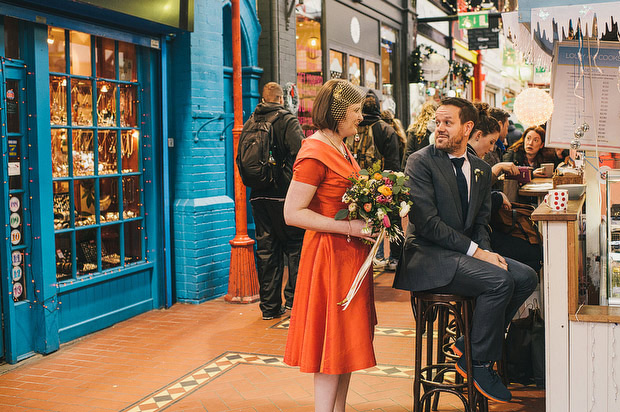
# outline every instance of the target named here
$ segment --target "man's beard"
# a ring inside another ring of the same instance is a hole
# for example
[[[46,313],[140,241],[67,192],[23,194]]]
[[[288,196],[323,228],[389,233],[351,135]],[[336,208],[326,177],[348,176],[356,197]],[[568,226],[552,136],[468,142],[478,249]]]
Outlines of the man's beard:
[[[437,145],[437,136],[436,141],[435,146],[436,144],[437,149],[441,150],[449,154],[453,154],[461,150],[461,145],[463,141],[464,137],[461,133],[457,136],[447,136],[444,143],[441,145]]]

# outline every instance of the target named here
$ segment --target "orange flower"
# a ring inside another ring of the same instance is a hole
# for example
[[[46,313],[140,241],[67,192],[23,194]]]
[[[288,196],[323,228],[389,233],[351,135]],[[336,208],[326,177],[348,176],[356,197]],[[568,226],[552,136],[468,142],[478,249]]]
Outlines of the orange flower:
[[[382,174],[377,172],[378,173],[375,173],[373,177],[374,177],[375,180],[382,180],[383,178]]]
[[[370,203],[365,203],[363,206],[363,207],[366,212],[370,212],[372,208],[372,204]]]
[[[392,189],[389,187],[385,185],[381,185],[377,190],[383,195],[387,197],[392,195]]]

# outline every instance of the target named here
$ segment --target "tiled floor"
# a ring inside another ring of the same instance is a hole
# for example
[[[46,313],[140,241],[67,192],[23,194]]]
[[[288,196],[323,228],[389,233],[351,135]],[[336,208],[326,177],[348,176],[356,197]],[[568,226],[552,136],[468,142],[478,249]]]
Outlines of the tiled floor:
[[[233,305],[218,299],[198,305],[176,304],[171,309],[152,311],[66,345],[53,354],[28,360],[0,375],[0,411],[59,411],[63,412],[128,411],[209,411],[263,412],[282,411],[313,411],[313,377],[282,364],[287,331],[288,318],[263,321],[257,304]],[[391,289],[393,272],[378,273],[375,279],[376,301],[379,323],[375,339],[377,367],[355,373],[352,378],[348,402],[350,411],[412,411],[413,323],[408,293]],[[515,400],[508,404],[489,403],[492,411],[544,412],[544,391],[518,386],[511,386]],[[441,396],[439,411],[460,411],[456,397]]]

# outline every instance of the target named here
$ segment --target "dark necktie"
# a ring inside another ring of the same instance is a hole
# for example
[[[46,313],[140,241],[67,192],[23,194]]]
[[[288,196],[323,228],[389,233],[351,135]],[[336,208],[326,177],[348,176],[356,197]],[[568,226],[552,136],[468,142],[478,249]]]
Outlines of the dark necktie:
[[[453,158],[450,159],[456,170],[456,177],[457,185],[461,202],[462,211],[463,215],[463,221],[465,221],[467,216],[468,208],[468,188],[466,179],[463,173],[462,168],[465,158]]]

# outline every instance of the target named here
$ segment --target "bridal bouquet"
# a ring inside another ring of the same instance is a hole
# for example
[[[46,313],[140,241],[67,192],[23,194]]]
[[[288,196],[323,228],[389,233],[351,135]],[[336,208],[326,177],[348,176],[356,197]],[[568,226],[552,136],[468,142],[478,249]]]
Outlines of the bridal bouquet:
[[[400,242],[403,238],[403,231],[390,220],[396,217],[401,218],[407,215],[412,204],[409,193],[409,188],[404,185],[408,177],[401,172],[381,171],[379,160],[369,168],[360,170],[359,174],[349,178],[352,185],[344,194],[342,200],[348,207],[339,211],[335,216],[335,220],[354,219],[362,219],[367,223],[363,230],[366,234],[379,233],[369,254],[359,271],[345,299],[340,304],[345,310],[358,290],[371,265],[378,248],[385,237],[392,241]]]

